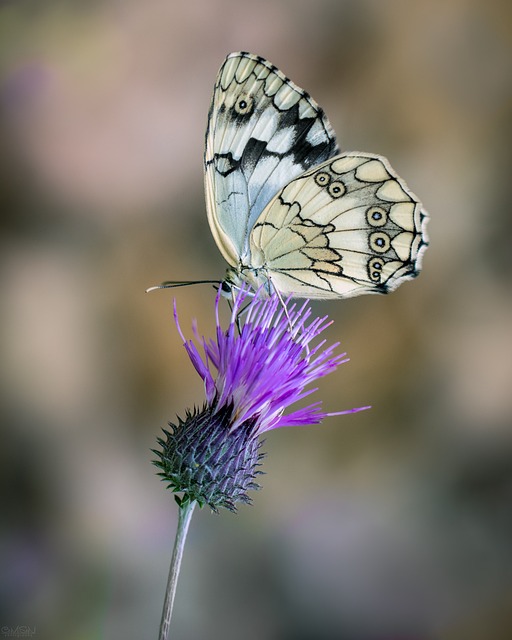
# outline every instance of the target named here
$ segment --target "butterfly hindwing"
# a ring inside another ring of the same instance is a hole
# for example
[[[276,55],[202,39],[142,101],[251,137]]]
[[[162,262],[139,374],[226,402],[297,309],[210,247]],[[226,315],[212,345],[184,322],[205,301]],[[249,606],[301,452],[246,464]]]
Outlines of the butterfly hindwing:
[[[334,156],[338,151],[334,132],[322,110],[311,97],[265,59],[248,53],[235,53],[228,56],[218,74],[209,115],[205,154],[205,185],[208,217],[215,240],[229,264],[236,267],[248,258],[249,250],[249,233],[263,210],[277,193],[291,180],[312,167]]]
[[[290,181],[271,201],[255,223],[250,239],[251,253],[250,264],[252,273],[263,273],[281,293],[301,297],[346,297],[367,293],[385,293],[394,289],[405,280],[415,277],[419,271],[423,254],[427,245],[426,226],[427,216],[419,201],[392,169],[385,158],[367,153],[346,153],[330,159]]]

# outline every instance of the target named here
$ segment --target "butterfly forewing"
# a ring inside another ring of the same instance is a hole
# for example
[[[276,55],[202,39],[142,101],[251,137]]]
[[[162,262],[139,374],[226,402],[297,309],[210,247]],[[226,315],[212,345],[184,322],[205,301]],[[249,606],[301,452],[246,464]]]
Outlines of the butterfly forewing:
[[[270,63],[262,58],[248,53],[234,53],[227,57],[218,74],[209,115],[205,155],[205,183],[208,217],[215,240],[227,261],[235,268],[249,256],[249,233],[263,210],[277,193],[291,180],[310,168],[334,156],[338,151],[333,130],[322,110],[309,95],[293,83]]]
[[[254,225],[250,239],[251,251],[250,266],[252,270],[261,271],[281,293],[302,297],[346,297],[367,293],[385,293],[394,289],[403,281],[415,277],[419,271],[423,254],[427,245],[426,224],[427,216],[419,201],[392,169],[386,159],[372,154],[348,153],[330,159],[297,177],[284,187],[267,206]]]

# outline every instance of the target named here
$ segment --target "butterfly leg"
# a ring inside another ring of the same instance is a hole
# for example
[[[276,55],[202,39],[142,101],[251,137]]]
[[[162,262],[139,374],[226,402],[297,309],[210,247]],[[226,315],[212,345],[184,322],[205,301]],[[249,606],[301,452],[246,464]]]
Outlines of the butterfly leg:
[[[245,307],[239,309],[236,315],[235,320],[236,326],[240,336],[242,332],[242,327],[240,322],[240,318],[242,315],[250,305],[248,302]],[[232,294],[232,298],[228,298],[227,300],[230,311],[232,313],[234,308],[235,302],[235,297],[233,292]]]

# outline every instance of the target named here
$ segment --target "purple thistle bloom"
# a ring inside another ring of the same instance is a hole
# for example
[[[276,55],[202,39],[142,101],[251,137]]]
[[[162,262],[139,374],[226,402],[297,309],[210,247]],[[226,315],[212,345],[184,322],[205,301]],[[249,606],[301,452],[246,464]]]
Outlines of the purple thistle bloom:
[[[326,316],[310,320],[311,310],[307,301],[301,305],[283,303],[277,295],[266,298],[255,296],[245,287],[238,291],[227,330],[221,329],[218,312],[220,295],[216,299],[216,340],[200,338],[194,325],[194,335],[204,352],[202,357],[194,341],[184,339],[174,305],[174,314],[177,327],[191,361],[205,385],[206,401],[203,411],[187,414],[187,419],[172,427],[172,433],[165,431],[168,441],[159,440],[163,452],[155,452],[161,458],[155,464],[162,469],[161,476],[175,492],[184,492],[184,499],[197,501],[201,505],[208,504],[215,512],[220,505],[235,511],[235,501],[250,502],[246,490],[258,488],[254,480],[261,459],[259,435],[274,428],[320,423],[324,417],[356,412],[369,407],[330,413],[322,411],[320,401],[285,414],[286,408],[317,390],[307,387],[348,360],[345,353],[334,355],[339,342],[325,348],[326,340],[311,344],[331,323]]]

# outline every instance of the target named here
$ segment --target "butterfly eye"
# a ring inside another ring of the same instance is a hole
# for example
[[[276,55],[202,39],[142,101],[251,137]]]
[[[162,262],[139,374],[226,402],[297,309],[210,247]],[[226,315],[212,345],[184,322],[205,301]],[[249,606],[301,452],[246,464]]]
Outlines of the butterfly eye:
[[[368,263],[368,274],[370,279],[374,282],[379,283],[381,282],[382,272],[384,266],[384,262],[382,259],[374,257],[375,258],[370,259]]]
[[[345,186],[342,182],[338,181],[334,181],[329,184],[328,189],[329,194],[334,198],[337,198],[341,196],[345,193]]]
[[[252,113],[254,102],[253,98],[249,96],[245,96],[238,99],[234,106],[235,112],[240,115],[246,115]]]
[[[321,171],[316,174],[314,178],[317,185],[321,187],[325,187],[326,186],[330,183],[331,179],[331,177],[329,173]]]
[[[371,249],[378,253],[385,253],[389,249],[390,245],[390,240],[389,236],[385,233],[381,232],[377,232],[370,235],[370,245]]]
[[[387,221],[387,212],[381,207],[370,207],[366,212],[367,223],[371,226],[376,227],[380,227],[385,225]]]
[[[220,285],[221,291],[221,295],[228,297],[232,292],[232,288],[231,284],[227,281],[223,280]]]

